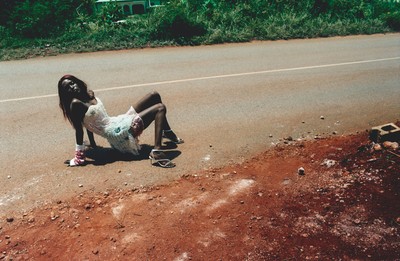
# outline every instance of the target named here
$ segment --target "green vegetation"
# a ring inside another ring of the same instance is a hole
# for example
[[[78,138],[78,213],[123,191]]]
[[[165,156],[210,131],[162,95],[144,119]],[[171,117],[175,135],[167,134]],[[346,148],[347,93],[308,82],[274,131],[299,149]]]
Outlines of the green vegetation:
[[[252,0],[173,0],[144,14],[124,17],[119,7],[114,3],[107,4],[100,10],[93,12],[94,0],[9,0],[0,2],[0,60],[7,60],[64,53],[179,45],[193,45],[251,41],[255,39],[262,40],[325,37],[341,35],[384,33],[400,30],[400,1],[396,0]],[[124,22],[117,22],[124,18]]]

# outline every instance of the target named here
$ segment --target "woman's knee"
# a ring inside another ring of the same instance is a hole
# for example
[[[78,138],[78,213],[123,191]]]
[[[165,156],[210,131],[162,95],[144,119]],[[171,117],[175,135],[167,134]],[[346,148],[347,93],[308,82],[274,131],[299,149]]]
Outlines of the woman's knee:
[[[156,91],[152,91],[151,93],[150,91],[150,95],[152,99],[156,99],[157,101],[161,103],[161,98],[160,94]]]
[[[159,103],[156,105],[157,107],[158,112],[161,112],[166,113],[167,109],[165,105],[163,103]]]
[[[140,112],[139,115],[142,119],[144,124],[144,129],[145,129],[155,120],[165,118],[166,113],[166,109],[165,105],[161,103],[158,103],[145,110]]]

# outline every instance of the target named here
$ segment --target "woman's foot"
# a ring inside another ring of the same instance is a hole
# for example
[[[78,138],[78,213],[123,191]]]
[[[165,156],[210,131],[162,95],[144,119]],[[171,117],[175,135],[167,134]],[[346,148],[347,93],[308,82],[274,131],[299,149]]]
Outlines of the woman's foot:
[[[162,137],[170,140],[170,141],[175,143],[176,144],[180,144],[184,143],[184,140],[176,136],[176,134],[171,130],[163,130],[163,132]]]

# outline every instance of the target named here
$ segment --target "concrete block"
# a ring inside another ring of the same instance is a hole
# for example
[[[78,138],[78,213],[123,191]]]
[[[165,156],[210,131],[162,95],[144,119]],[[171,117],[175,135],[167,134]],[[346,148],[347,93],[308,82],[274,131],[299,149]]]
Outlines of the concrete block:
[[[400,140],[400,127],[393,123],[388,123],[383,125],[377,126],[372,128],[370,132],[370,139],[373,141],[378,143],[386,141],[394,141],[399,142]]]

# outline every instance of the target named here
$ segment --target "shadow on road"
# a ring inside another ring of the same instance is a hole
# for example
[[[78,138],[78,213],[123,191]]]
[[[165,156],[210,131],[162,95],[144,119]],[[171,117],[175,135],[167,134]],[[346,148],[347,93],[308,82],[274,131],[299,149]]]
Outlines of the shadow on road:
[[[154,147],[146,144],[141,144],[141,149],[139,155],[134,155],[126,153],[125,154],[111,148],[106,148],[102,147],[92,148],[86,151],[86,163],[98,166],[100,166],[108,164],[119,161],[136,161],[147,160],[149,159],[149,155],[151,151]],[[178,157],[182,153],[176,149],[176,145],[170,144],[168,142],[165,154],[172,160]]]

